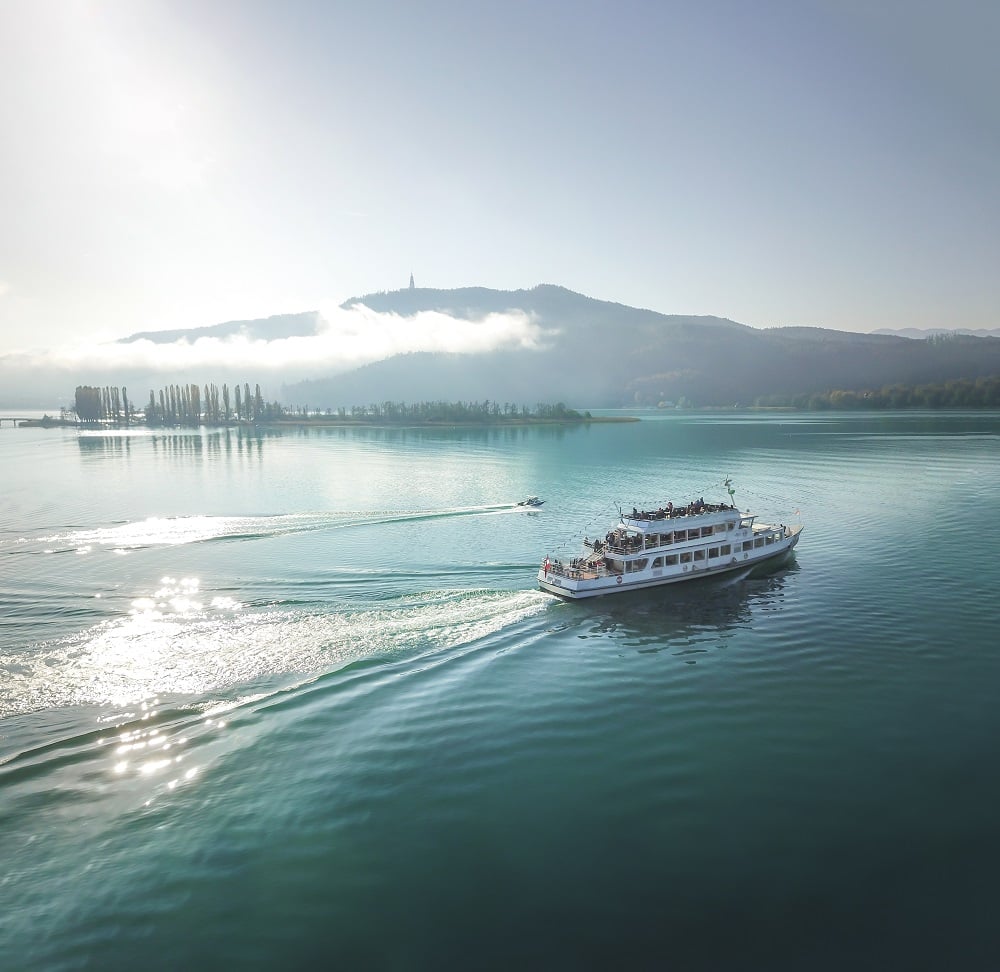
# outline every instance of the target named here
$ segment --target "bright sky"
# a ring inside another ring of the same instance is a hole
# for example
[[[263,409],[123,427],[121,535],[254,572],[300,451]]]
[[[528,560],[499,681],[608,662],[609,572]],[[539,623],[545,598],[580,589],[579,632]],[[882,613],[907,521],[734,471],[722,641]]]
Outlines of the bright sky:
[[[419,286],[522,288],[550,282],[599,298],[671,313],[720,315],[758,327],[799,324],[863,331],[884,327],[997,327],[1000,302],[1000,5],[968,0],[787,0],[679,2],[672,0],[423,0],[1,0],[0,16],[0,352],[317,308],[371,291],[404,287],[412,270]]]

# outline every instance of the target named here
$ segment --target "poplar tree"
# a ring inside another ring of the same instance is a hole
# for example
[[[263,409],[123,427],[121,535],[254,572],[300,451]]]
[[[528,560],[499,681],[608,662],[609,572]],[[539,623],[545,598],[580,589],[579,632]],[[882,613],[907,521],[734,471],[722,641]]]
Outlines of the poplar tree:
[[[100,402],[101,398],[100,389],[93,386],[77,386],[75,393],[75,411],[80,421],[89,424],[95,424],[100,418],[101,407]]]

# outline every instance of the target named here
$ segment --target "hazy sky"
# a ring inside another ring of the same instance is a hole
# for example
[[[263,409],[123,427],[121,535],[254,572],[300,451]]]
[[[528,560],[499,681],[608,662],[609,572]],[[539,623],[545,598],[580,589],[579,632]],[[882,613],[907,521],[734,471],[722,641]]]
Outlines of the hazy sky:
[[[716,314],[758,327],[802,323],[862,332],[884,326],[997,326],[1000,301],[1000,6],[983,2],[714,2],[384,0],[0,0],[0,351],[321,308],[358,294],[405,286],[412,270],[419,286],[522,288],[548,281],[600,298],[672,313]]]

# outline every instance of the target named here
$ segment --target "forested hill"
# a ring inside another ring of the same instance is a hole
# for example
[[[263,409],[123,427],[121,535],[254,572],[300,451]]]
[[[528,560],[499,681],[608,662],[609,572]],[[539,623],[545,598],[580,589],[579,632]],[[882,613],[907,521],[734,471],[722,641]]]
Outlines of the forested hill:
[[[514,311],[530,314],[547,335],[542,349],[463,355],[426,353],[402,355],[330,378],[299,383],[285,387],[282,400],[321,408],[387,400],[420,401],[438,400],[561,401],[586,407],[645,405],[684,400],[695,406],[746,404],[784,400],[837,389],[864,391],[898,384],[917,385],[1000,375],[1000,338],[957,335],[920,340],[882,334],[861,334],[806,327],[757,329],[718,317],[669,315],[590,298],[557,286],[541,285],[530,290],[502,291],[480,288],[441,290],[420,288],[374,294],[346,301],[406,317],[430,309],[473,321],[491,313]]]

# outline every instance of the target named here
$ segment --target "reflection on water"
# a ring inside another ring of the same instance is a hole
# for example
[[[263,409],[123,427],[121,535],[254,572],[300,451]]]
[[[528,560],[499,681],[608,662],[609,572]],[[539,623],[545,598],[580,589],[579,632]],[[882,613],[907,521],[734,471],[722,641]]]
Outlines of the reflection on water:
[[[131,456],[133,439],[141,439],[151,444],[153,455],[163,458],[191,459],[214,458],[233,455],[262,459],[265,440],[283,435],[281,431],[268,429],[204,429],[200,431],[185,431],[117,430],[113,432],[83,432],[76,438],[83,457],[101,458]]]
[[[552,425],[535,426],[459,427],[453,426],[408,427],[295,425],[283,428],[243,428],[180,430],[123,429],[80,432],[77,439],[82,454],[120,455],[128,453],[133,439],[148,439],[157,453],[185,458],[215,455],[232,452],[262,455],[264,440],[280,438],[295,439],[330,439],[364,441],[388,445],[433,442],[492,444],[507,444],[530,440],[558,440],[589,429],[586,425]]]
[[[192,781],[199,771],[195,765],[181,766],[189,755],[187,748],[193,720],[191,715],[185,713],[181,719],[172,721],[168,719],[157,721],[159,700],[154,698],[140,704],[141,715],[129,713],[130,719],[124,726],[119,726],[113,734],[100,736],[96,742],[99,747],[107,747],[110,773],[115,777],[135,776],[158,779],[168,792],[183,783]],[[204,727],[222,729],[226,727],[226,720],[206,718],[203,723]],[[148,720],[154,720],[150,726]]]
[[[666,651],[678,654],[709,650],[714,640],[741,627],[749,627],[757,610],[781,608],[787,578],[799,569],[793,560],[778,567],[765,568],[733,578],[709,578],[579,602],[572,605],[588,613],[587,633],[580,637],[613,638],[621,645],[642,652],[655,653]]]
[[[100,805],[110,814],[114,804],[123,798],[127,807],[149,807],[157,797],[194,782],[226,738],[231,714],[239,705],[164,707],[159,697],[151,696],[130,706],[97,715],[98,728],[63,737],[57,736],[20,747],[0,759],[0,785],[5,791],[4,821],[10,826],[29,826],[40,798],[51,811],[57,808],[63,820],[84,827],[99,825],[103,814],[95,812]],[[82,775],[93,783],[84,789],[78,785]],[[30,735],[21,738],[26,744]]]
[[[368,426],[295,426],[273,433],[304,438],[313,437],[317,438],[358,439],[389,445],[441,441],[446,441],[482,444],[510,443],[529,440],[545,440],[560,439],[588,428],[585,424],[562,425],[561,424],[531,426],[516,425],[486,426],[414,426],[404,427]]]
[[[131,437],[127,435],[82,434],[77,437],[78,445],[83,458],[113,456],[129,456],[131,452]]]

